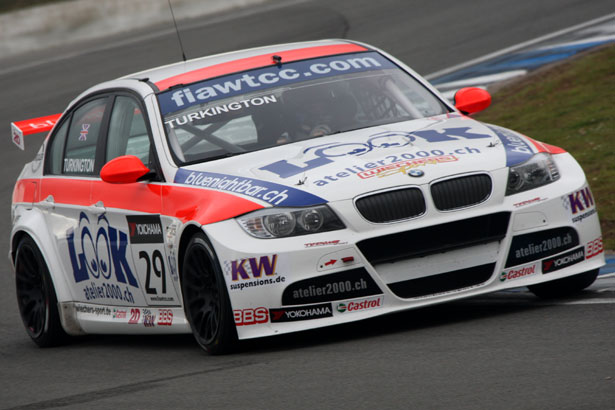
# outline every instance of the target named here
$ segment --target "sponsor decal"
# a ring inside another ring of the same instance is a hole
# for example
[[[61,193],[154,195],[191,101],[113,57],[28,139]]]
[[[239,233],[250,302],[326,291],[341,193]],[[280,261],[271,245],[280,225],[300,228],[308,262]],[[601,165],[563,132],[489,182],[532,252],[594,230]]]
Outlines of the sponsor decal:
[[[134,303],[134,296],[128,287],[123,287],[113,284],[106,283],[98,284],[93,281],[90,284],[86,284],[83,289],[86,300],[107,299],[114,299],[129,303]]]
[[[585,219],[597,213],[597,210],[594,208],[584,213],[579,215],[572,218],[572,222],[574,223],[581,222]]]
[[[158,320],[157,325],[160,326],[171,326],[173,321],[173,311],[170,309],[158,309]]]
[[[130,309],[130,318],[128,322],[130,324],[138,324],[140,320],[141,314],[141,310],[137,308],[132,308],[134,309]]]
[[[159,215],[138,215],[136,216],[126,216],[127,223],[128,227],[132,253],[141,282],[144,286],[145,296],[150,304],[158,304],[172,302],[176,301],[173,285],[167,286],[167,266],[174,277],[173,268],[165,263],[173,259],[165,257],[163,229]]]
[[[342,242],[339,240],[333,240],[329,241],[325,241],[317,242],[306,243],[303,245],[307,248],[323,246],[329,246],[347,244],[347,242]]]
[[[525,234],[513,237],[505,268],[522,264],[556,254],[579,245],[579,238],[577,232],[573,228],[565,227]]]
[[[281,283],[285,282],[286,277],[278,274],[276,269],[278,254],[268,256],[253,257],[230,261],[224,261],[223,268],[226,275],[231,277],[231,281],[236,283],[230,283],[230,290],[242,290],[246,288]]]
[[[335,182],[353,175],[359,175],[357,174],[367,175],[372,169],[380,167],[386,167],[390,165],[406,161],[415,160],[420,161],[429,159],[433,157],[441,156],[445,155],[443,150],[434,149],[430,151],[420,151],[412,153],[408,152],[400,154],[388,155],[383,159],[370,162],[366,162],[360,165],[354,165],[346,168],[332,175],[321,176],[314,180],[314,186],[323,186]],[[453,156],[456,155],[462,155],[480,153],[480,149],[469,147],[466,147],[453,150],[449,155]],[[330,155],[333,157],[336,155]],[[329,152],[328,154],[333,154]]]
[[[580,222],[596,213],[594,200],[589,186],[582,189],[562,197],[563,206],[573,215],[572,222],[575,223]]]
[[[396,68],[394,64],[378,53],[374,52],[366,52],[319,58],[270,66],[238,74],[229,75],[199,82],[182,88],[177,88],[162,93],[158,95],[161,111],[163,115],[191,106],[247,93],[304,81],[344,74],[390,68]]]
[[[260,278],[263,274],[266,276],[271,276],[276,274],[275,270],[277,259],[277,254],[270,256],[262,256],[259,258],[249,258],[231,261],[231,275],[233,281],[238,281],[239,279],[248,280],[252,278]],[[245,262],[249,262],[247,266]]]
[[[284,290],[282,298],[282,305],[294,305],[347,299],[351,299],[379,294],[383,294],[381,290],[364,268],[358,268],[298,281],[290,285]]]
[[[355,263],[355,257],[351,254],[346,254],[344,257],[344,253],[340,252],[335,253],[326,255],[320,258],[318,265],[319,270],[327,270],[331,269],[338,268],[344,265],[351,265]]]
[[[142,216],[127,216],[126,218],[128,223],[130,240],[131,244],[140,243],[163,243],[163,233],[161,221],[159,215],[144,215]]]
[[[24,144],[23,135],[21,131],[13,124],[11,124],[12,136],[13,141],[17,146],[23,150],[24,150]]]
[[[337,304],[336,310],[341,313],[358,311],[377,308],[382,307],[384,298],[382,297],[378,297],[376,298],[366,299],[358,301],[341,302]]]
[[[78,139],[80,141],[86,141],[90,126],[90,124],[85,123],[81,125],[82,129],[81,130],[80,135]]]
[[[89,314],[97,316],[111,316],[112,312],[110,308],[102,306],[94,306],[79,304],[75,304],[75,311],[78,313],[82,313]]]
[[[447,141],[456,141],[462,139],[473,139],[490,138],[491,135],[472,132],[470,127],[458,127],[456,128],[445,128],[440,131],[436,130],[426,130],[410,132],[396,131],[388,131],[372,135],[364,142],[334,142],[306,148],[303,152],[304,156],[313,157],[302,164],[294,164],[284,160],[280,160],[259,168],[259,169],[271,172],[282,178],[287,178],[334,162],[336,158],[348,156],[361,156],[376,150],[393,148],[397,149],[410,145],[419,138],[431,143]],[[373,168],[400,161],[433,156],[442,156],[446,153],[441,150],[411,152],[386,157],[385,160],[365,163],[365,168]],[[320,181],[327,183],[326,179],[334,182],[337,178],[324,176]],[[458,149],[448,155],[464,154],[464,149]],[[481,152],[477,149],[466,147],[467,153]],[[346,169],[352,172],[353,168],[358,168],[359,172],[366,171],[360,167],[351,167]],[[342,178],[338,172],[337,177]],[[317,186],[324,185],[315,183]]]
[[[77,231],[72,228],[67,231],[68,252],[75,282],[79,283],[90,280],[90,284],[85,286],[83,290],[87,300],[105,299],[115,299],[123,302],[134,303],[134,296],[129,288],[139,288],[137,280],[133,273],[127,258],[128,235],[114,227],[109,225],[107,218],[103,215],[98,217],[94,226],[85,213],[81,211]]]
[[[156,323],[156,315],[149,309],[142,309],[143,315],[143,325],[146,327],[155,327]]]
[[[307,320],[331,317],[333,316],[331,303],[322,304],[298,307],[292,307],[276,309],[269,309],[270,318],[272,323],[287,322]]]
[[[600,237],[590,242],[586,245],[586,249],[585,251],[586,255],[586,259],[589,259],[600,254],[604,252],[602,237]]]
[[[327,201],[317,196],[298,189],[266,181],[210,172],[202,172],[179,169],[176,174],[174,182],[176,183],[212,189],[244,195],[261,200],[276,206],[303,206],[323,204]]]
[[[569,210],[571,214],[575,215],[579,212],[584,211],[594,206],[594,201],[589,187],[588,186],[580,190],[567,195],[565,198],[564,203],[565,208]]]
[[[499,279],[503,282],[521,278],[532,275],[536,273],[537,263],[532,265],[503,271],[500,275]]]
[[[92,173],[94,170],[94,159],[87,158],[83,159],[74,159],[64,158],[64,173]]]
[[[382,167],[376,168],[358,173],[359,178],[364,179],[375,177],[381,178],[399,173],[406,174],[413,168],[430,164],[434,164],[458,161],[458,158],[453,155],[445,155],[398,162]],[[422,176],[421,172],[418,176]]]
[[[582,246],[566,253],[553,258],[542,260],[542,273],[545,274],[553,272],[567,267],[580,262],[584,260],[585,256],[584,247]]]
[[[113,318],[116,319],[126,319],[127,317],[127,310],[125,309],[115,309],[114,307],[113,312]]]
[[[264,104],[277,103],[276,95],[267,95],[269,96],[256,97],[246,100],[235,101],[229,103],[211,107],[201,110],[197,110],[193,112],[164,121],[170,128],[174,128],[177,126],[180,128],[188,123],[219,115],[222,113],[227,113],[230,111],[234,111],[253,106],[259,106]]]
[[[235,324],[238,326],[260,324],[269,322],[269,313],[266,307],[259,307],[252,309],[251,308],[245,309],[238,309],[233,311]]]
[[[510,130],[504,128],[491,125],[486,126],[493,131],[503,144],[506,154],[506,166],[508,167],[520,164],[531,158],[534,154],[534,152],[529,144],[518,134]]]
[[[513,204],[514,207],[517,208],[532,204],[535,204],[547,200],[547,198],[536,197],[534,198],[517,203]]]

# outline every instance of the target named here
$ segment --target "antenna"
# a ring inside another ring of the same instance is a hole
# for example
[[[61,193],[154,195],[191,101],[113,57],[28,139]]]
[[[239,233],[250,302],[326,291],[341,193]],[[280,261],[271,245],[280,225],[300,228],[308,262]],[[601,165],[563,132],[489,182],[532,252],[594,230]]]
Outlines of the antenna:
[[[182,52],[182,57],[184,62],[186,61],[186,57],[185,53],[179,32],[174,14],[171,3],[171,0],[168,0],[169,7],[170,9],[174,24],[181,52]]]

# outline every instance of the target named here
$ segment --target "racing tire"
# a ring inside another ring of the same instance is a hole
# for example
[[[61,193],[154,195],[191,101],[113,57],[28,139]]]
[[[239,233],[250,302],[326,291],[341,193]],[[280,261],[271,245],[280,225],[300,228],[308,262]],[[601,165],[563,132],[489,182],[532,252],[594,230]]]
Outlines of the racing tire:
[[[221,269],[212,246],[203,233],[197,233],[190,240],[186,248],[181,269],[181,284],[185,313],[195,338],[200,347],[210,354],[215,355],[227,354],[233,351],[237,343],[237,334],[229,298]]]
[[[54,286],[45,261],[37,245],[31,237],[25,236],[18,244],[15,257],[15,269],[17,301],[21,317],[27,332],[31,339],[40,347],[50,347],[64,344],[69,338],[62,327],[58,311],[58,304]]]
[[[528,286],[529,290],[537,296],[544,299],[551,299],[569,296],[581,291],[591,285],[596,279],[600,269],[596,269],[571,276],[544,283]]]

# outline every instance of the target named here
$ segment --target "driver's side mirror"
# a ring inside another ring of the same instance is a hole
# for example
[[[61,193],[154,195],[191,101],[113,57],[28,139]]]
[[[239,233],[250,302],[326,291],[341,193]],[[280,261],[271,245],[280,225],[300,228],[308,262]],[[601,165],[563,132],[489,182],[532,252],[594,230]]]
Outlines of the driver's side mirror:
[[[142,162],[139,158],[133,155],[125,155],[113,159],[106,163],[101,170],[100,175],[102,180],[109,183],[120,184],[133,183],[137,182],[140,178],[149,173],[150,171]]]
[[[454,98],[455,107],[465,114],[472,114],[477,113],[487,108],[491,103],[491,95],[486,90],[475,87],[466,87],[456,91]]]

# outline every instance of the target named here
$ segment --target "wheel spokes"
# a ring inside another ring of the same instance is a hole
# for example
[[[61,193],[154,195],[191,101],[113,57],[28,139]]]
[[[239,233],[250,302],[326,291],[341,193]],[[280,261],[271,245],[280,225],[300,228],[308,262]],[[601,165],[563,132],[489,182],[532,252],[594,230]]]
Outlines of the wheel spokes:
[[[21,248],[16,261],[16,288],[20,311],[23,321],[30,332],[36,337],[44,330],[47,306],[45,302],[45,285],[43,279],[44,271],[36,256],[30,247],[25,246]]]
[[[186,306],[191,316],[195,332],[204,344],[209,343],[216,337],[220,321],[220,303],[218,287],[215,273],[208,269],[210,262],[208,255],[205,249],[194,247],[191,251],[186,260],[186,264],[183,277],[186,294]]]

